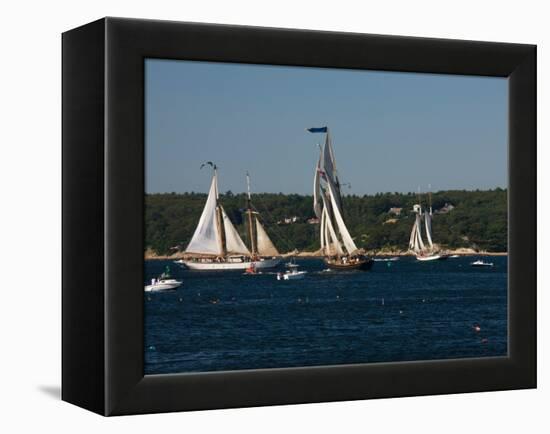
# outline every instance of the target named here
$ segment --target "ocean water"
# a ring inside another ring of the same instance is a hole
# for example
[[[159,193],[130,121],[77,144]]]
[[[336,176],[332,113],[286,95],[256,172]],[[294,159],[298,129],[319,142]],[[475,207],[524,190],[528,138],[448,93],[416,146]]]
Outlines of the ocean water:
[[[304,279],[295,281],[277,281],[275,274],[267,273],[249,277],[238,272],[204,272],[190,271],[168,261],[145,261],[145,283],[160,274],[168,264],[174,276],[184,281],[183,286],[173,292],[145,294],[145,374],[177,373],[400,361],[502,356],[507,355],[507,257],[485,258],[496,265],[492,268],[475,268],[468,265],[478,257],[449,258],[445,261],[420,262],[408,257],[395,262],[376,262],[370,272],[324,272],[325,267],[321,259],[300,259],[296,262],[308,273]],[[474,324],[479,324],[479,332],[474,329]]]

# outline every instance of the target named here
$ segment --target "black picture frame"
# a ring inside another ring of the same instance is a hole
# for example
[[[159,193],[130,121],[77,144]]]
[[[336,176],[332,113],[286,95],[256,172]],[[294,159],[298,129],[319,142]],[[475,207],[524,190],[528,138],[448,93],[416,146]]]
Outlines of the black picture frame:
[[[536,46],[529,45],[355,34],[112,18],[105,18],[62,34],[63,178],[62,399],[103,415],[114,415],[437,394],[488,391],[536,387]],[[143,274],[144,258],[144,58],[179,59],[245,63],[509,77],[509,244],[508,269],[509,337],[507,357],[385,363],[144,376]]]

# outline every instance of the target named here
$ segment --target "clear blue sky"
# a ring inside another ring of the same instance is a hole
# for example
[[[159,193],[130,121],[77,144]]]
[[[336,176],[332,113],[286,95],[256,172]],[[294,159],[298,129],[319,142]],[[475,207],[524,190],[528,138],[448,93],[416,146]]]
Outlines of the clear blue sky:
[[[350,182],[352,187],[343,192],[358,194],[393,191],[416,191],[419,185],[424,191],[430,183],[433,190],[506,187],[507,181],[507,120],[508,102],[507,79],[499,78],[252,65],[147,59],[146,64],[145,110],[146,130],[146,192],[207,192],[212,171],[198,168],[204,161],[213,160],[220,168],[219,191],[245,191],[245,171],[251,172],[253,192],[311,193],[314,170],[318,153],[316,145],[325,136],[306,132],[304,128],[328,125],[331,130],[341,182]]]

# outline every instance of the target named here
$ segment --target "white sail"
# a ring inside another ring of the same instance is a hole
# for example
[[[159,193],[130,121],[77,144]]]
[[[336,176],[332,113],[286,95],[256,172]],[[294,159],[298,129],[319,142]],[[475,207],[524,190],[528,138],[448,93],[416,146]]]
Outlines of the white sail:
[[[410,237],[409,246],[410,249],[416,250],[415,245],[416,247],[416,236],[417,226],[416,219],[413,225]]]
[[[258,254],[261,256],[278,256],[279,252],[272,242],[267,233],[259,221],[259,220],[256,216],[256,230],[257,246]]]
[[[339,179],[338,178],[334,153],[331,143],[331,139],[330,134],[327,129],[326,141],[321,153],[320,168],[326,182],[333,186],[335,200],[340,212],[342,210]]]
[[[237,254],[250,255],[249,251],[236,229],[227,215],[222,206],[221,208],[224,227],[226,247],[227,253],[233,254]]]
[[[337,236],[329,216],[327,209],[324,205],[322,211],[322,218],[320,231],[321,235],[321,248],[324,254],[329,256],[336,255],[342,255],[343,253],[340,243],[337,239]]]
[[[322,209],[320,227],[320,243],[321,251],[325,253],[325,244],[326,224],[326,209],[323,207]]]
[[[427,240],[430,247],[431,248],[433,248],[432,236],[431,217],[431,213],[426,212],[424,213],[425,223],[425,227]]]
[[[416,219],[415,223],[416,227],[415,250],[416,251],[423,251],[425,250],[425,246],[422,238],[421,229],[421,220],[420,213],[416,213]]]
[[[322,210],[321,212],[322,206],[321,202],[319,199],[321,193],[320,186],[320,182],[321,160],[321,155],[318,161],[316,167],[314,178],[313,198],[314,202],[314,211],[317,218],[321,218]]]
[[[333,189],[330,182],[327,184],[329,190],[332,208],[340,235],[347,251],[349,254],[353,254],[358,250],[345,224],[338,205]]]
[[[212,255],[219,255],[223,254],[222,248],[220,231],[217,220],[217,198],[218,194],[217,185],[217,173],[214,174],[206,203],[192,238],[186,249],[186,253],[190,253]]]
[[[424,246],[421,234],[421,222],[420,215],[418,212],[415,217],[415,221],[412,229],[409,243],[409,247],[418,254],[424,250]]]
[[[341,245],[336,234],[335,230],[327,210],[325,207],[326,217],[325,221],[328,230],[326,239],[327,249],[330,255],[336,254],[339,255],[343,255],[344,253]]]

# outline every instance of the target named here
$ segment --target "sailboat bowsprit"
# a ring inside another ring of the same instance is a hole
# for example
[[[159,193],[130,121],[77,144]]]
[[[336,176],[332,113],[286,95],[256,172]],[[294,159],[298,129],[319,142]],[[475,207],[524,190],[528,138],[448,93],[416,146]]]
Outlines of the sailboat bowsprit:
[[[217,167],[211,163],[214,171],[212,180],[206,203],[194,233],[185,251],[185,257],[177,262],[193,270],[213,271],[220,270],[243,270],[253,267],[257,269],[273,268],[279,265],[281,261],[278,252],[258,218],[258,213],[252,210],[250,202],[250,189],[248,193],[248,207],[246,211],[248,215],[248,228],[250,243],[250,250],[245,244],[219,201],[219,197],[217,181]]]
[[[368,270],[372,267],[373,260],[364,254],[363,249],[358,249],[344,222],[342,201],[335,159],[330,134],[328,127],[309,128],[308,131],[314,133],[326,133],[325,144],[322,146],[315,172],[313,193],[314,199],[314,211],[320,222],[320,243],[325,262],[330,268],[345,270],[357,269]]]

